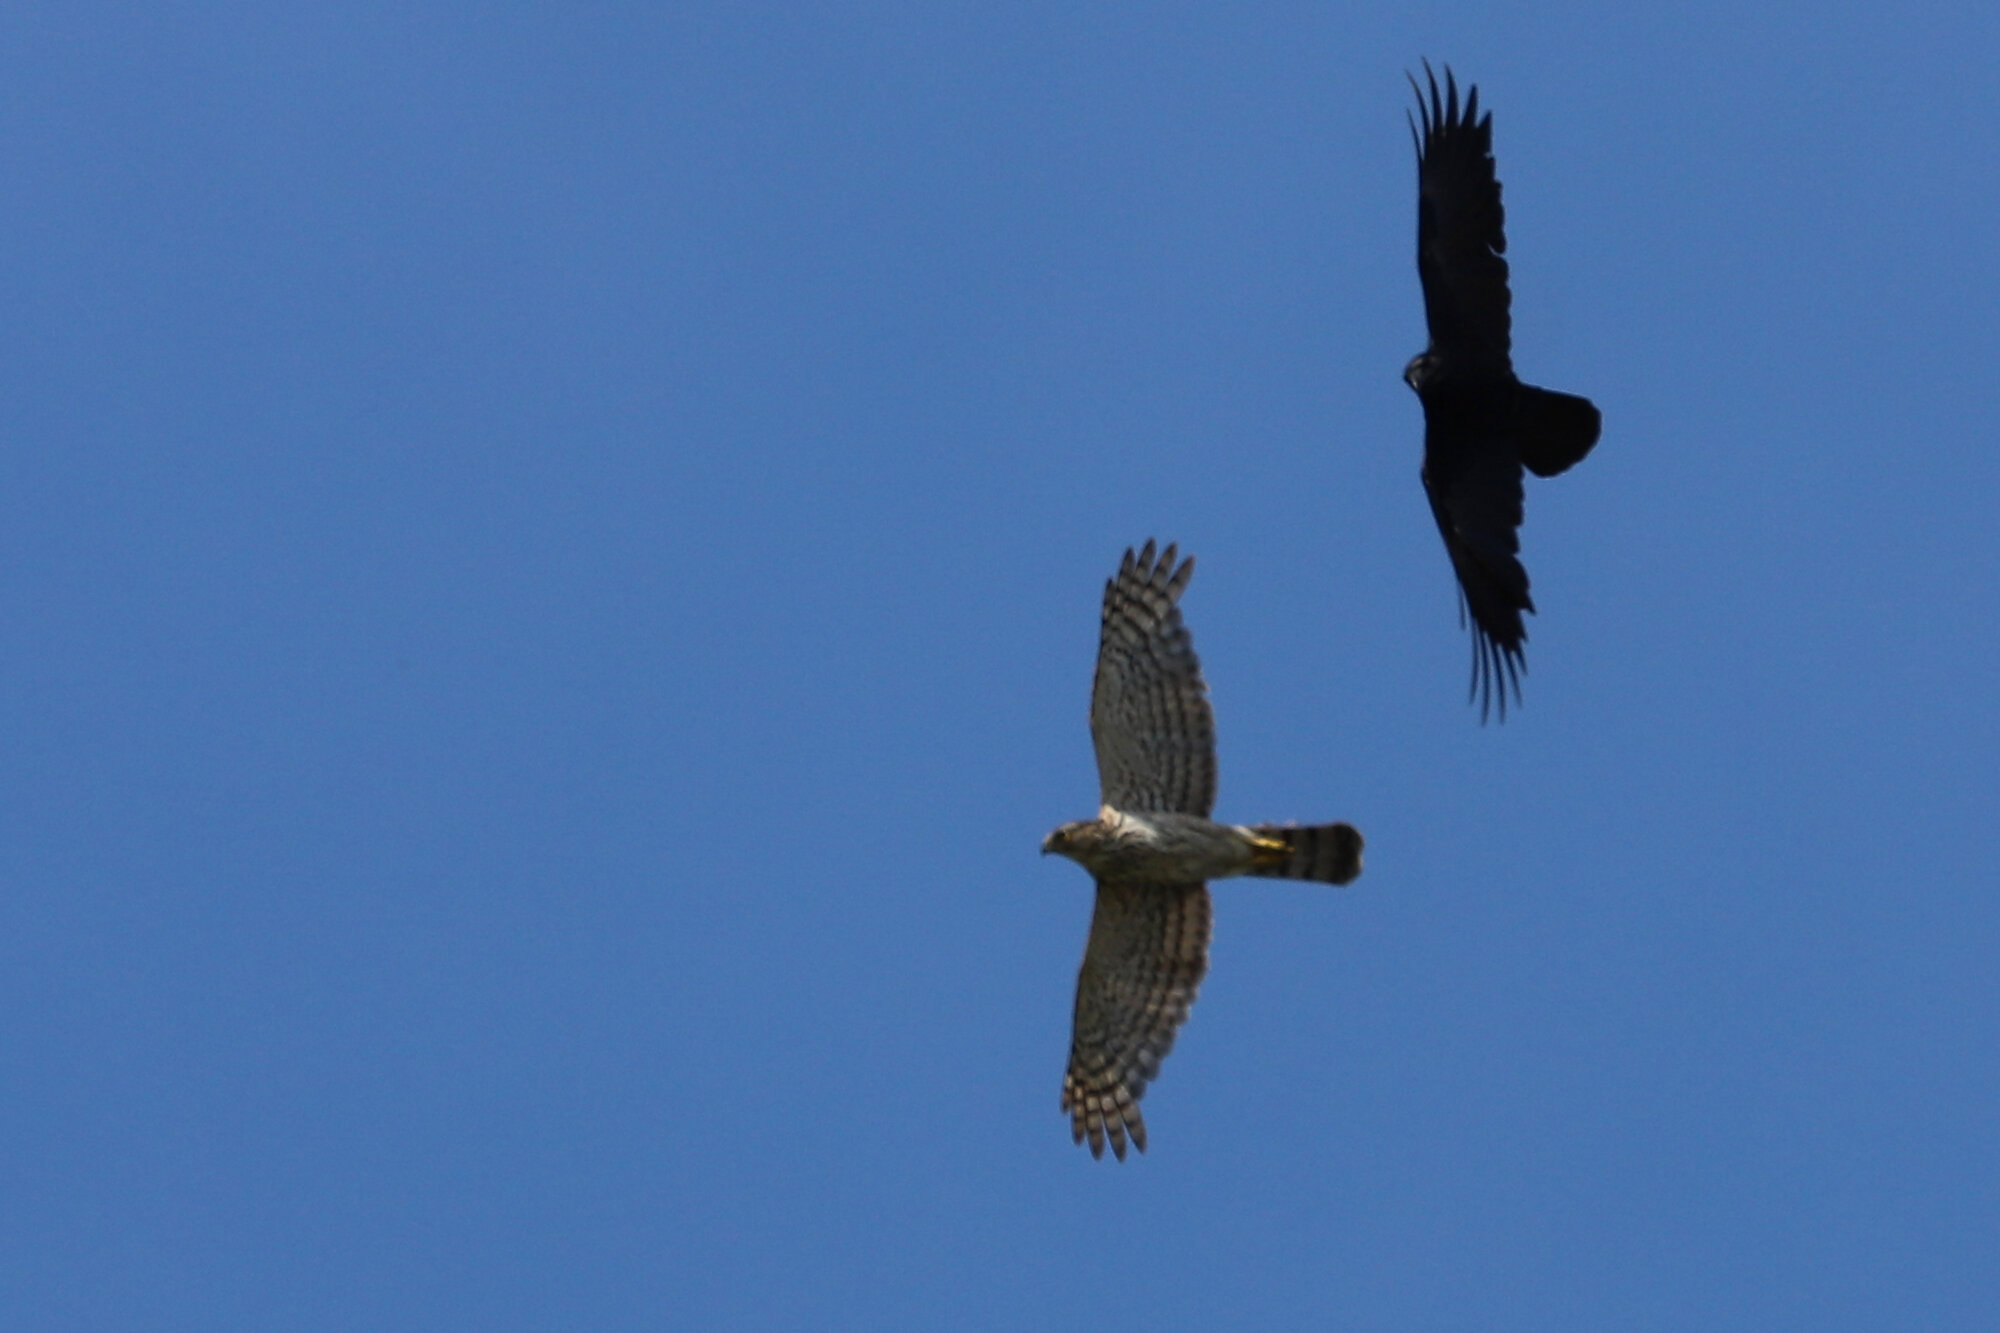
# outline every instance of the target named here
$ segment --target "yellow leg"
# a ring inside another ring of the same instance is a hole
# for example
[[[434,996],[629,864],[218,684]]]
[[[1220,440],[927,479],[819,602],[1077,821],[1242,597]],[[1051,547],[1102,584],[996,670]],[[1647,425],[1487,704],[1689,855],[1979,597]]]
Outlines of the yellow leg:
[[[1262,868],[1282,865],[1289,861],[1292,851],[1291,847],[1281,840],[1264,837],[1252,837],[1251,842],[1253,867]]]

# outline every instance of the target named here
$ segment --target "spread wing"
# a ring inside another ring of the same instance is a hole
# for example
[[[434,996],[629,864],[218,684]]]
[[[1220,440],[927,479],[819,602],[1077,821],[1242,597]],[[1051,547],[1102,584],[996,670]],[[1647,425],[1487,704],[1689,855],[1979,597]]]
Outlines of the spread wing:
[[[1099,881],[1091,930],[1078,981],[1070,1057],[1060,1105],[1071,1117],[1074,1142],[1089,1140],[1092,1155],[1101,1158],[1107,1137],[1117,1159],[1124,1160],[1128,1138],[1142,1153],[1146,1147],[1145,1125],[1137,1104],[1187,1018],[1206,967],[1211,928],[1211,900],[1205,884],[1156,885]]]
[[[1519,701],[1519,675],[1525,670],[1523,646],[1526,636],[1521,612],[1533,610],[1527,573],[1518,558],[1518,530],[1524,513],[1521,466],[1505,442],[1470,455],[1434,451],[1426,460],[1422,479],[1460,587],[1462,619],[1469,612],[1473,651],[1472,692],[1480,701],[1483,721],[1497,691],[1499,715],[1504,722],[1510,690]]]
[[[1213,716],[1191,639],[1176,605],[1193,572],[1192,556],[1175,565],[1176,547],[1170,544],[1157,558],[1150,539],[1136,557],[1128,547],[1117,576],[1107,584],[1091,709],[1091,727],[1100,776],[1101,803],[1126,812],[1167,811],[1209,815],[1217,787]]]
[[[1469,88],[1462,108],[1450,68],[1443,98],[1427,61],[1428,96],[1410,79],[1418,97],[1418,120],[1412,123],[1419,164],[1418,263],[1432,348],[1463,374],[1511,376],[1509,293],[1500,187],[1491,150],[1491,117],[1478,115],[1477,88]]]

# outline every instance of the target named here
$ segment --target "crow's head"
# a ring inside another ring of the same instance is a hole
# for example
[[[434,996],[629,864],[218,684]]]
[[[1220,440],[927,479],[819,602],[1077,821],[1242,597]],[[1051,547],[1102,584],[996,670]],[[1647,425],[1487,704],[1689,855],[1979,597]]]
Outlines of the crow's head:
[[[1403,375],[1405,382],[1416,392],[1421,395],[1429,384],[1433,382],[1440,368],[1440,360],[1434,353],[1427,351],[1413,358],[1406,366]]]

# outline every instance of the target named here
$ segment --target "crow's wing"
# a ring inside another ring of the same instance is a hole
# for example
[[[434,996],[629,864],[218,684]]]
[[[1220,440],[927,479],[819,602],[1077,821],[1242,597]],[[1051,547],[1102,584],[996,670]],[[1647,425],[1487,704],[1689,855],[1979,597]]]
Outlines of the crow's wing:
[[[1519,676],[1525,670],[1523,647],[1526,637],[1521,612],[1533,610],[1527,573],[1518,558],[1518,531],[1523,515],[1522,469],[1512,450],[1502,446],[1455,457],[1428,457],[1422,480],[1461,590],[1462,612],[1470,616],[1473,646],[1472,693],[1479,698],[1484,720],[1497,692],[1499,716],[1504,721],[1510,691],[1519,702]]]
[[[1443,96],[1426,61],[1428,96],[1410,79],[1418,95],[1418,120],[1411,122],[1419,159],[1418,261],[1432,350],[1443,355],[1456,375],[1510,377],[1510,304],[1501,194],[1491,150],[1491,117],[1478,115],[1477,88],[1469,88],[1462,108],[1450,68]]]

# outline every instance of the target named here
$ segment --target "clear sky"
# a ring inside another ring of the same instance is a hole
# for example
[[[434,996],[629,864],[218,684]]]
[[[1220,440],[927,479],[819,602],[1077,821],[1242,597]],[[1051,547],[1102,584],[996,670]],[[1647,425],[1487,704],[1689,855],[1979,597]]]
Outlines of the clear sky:
[[[2000,246],[2000,11],[1989,4],[1342,5],[466,5],[13,5],[0,15],[0,1316],[19,1330],[750,1328],[1974,1329],[2000,1324],[2000,631]],[[1350,890],[1262,881],[1218,886],[1212,975],[1147,1105],[1151,1154],[1118,1166],[1074,1148],[1056,1105],[1091,885],[1038,840],[1096,805],[1085,715],[1103,579],[1149,535],[1198,555],[1185,605],[1219,715],[1224,819],[1356,822],[1368,869]],[[1600,404],[1603,442],[1571,475],[1529,485],[1523,546],[1536,600],[1522,710],[1481,728],[1449,569],[1417,480],[1422,416],[1399,371],[1423,343],[1406,70],[1448,61],[1494,111],[1522,376]]]

